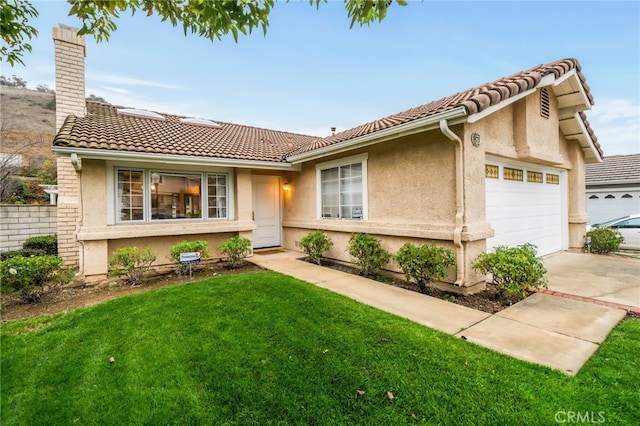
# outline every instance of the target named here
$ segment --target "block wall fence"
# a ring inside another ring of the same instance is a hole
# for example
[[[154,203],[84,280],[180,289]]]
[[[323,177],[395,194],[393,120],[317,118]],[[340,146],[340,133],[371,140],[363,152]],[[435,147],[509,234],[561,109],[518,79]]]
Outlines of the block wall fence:
[[[55,235],[57,232],[57,210],[56,206],[46,205],[0,205],[0,251],[10,251],[20,249],[25,240],[33,236]]]

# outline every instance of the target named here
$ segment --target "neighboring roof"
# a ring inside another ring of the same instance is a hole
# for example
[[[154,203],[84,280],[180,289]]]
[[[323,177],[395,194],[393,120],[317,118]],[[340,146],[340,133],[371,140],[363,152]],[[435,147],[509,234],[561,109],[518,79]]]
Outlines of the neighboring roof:
[[[124,107],[93,101],[86,101],[87,113],[84,117],[68,116],[53,142],[54,147],[71,147],[89,149],[123,151],[135,153],[162,154],[278,162],[283,162],[287,153],[317,138],[316,137],[216,121],[219,127],[204,126],[180,121],[186,117],[158,112],[164,119],[147,118],[117,112]]]
[[[585,101],[592,105],[593,99],[577,59],[563,59],[558,61],[536,67],[454,95],[432,102],[323,138],[220,122],[220,128],[213,128],[180,122],[181,116],[160,113],[166,120],[127,116],[117,113],[118,107],[104,103],[87,102],[87,115],[83,117],[72,116],[68,117],[54,140],[53,147],[67,147],[100,149],[155,154],[165,154],[279,162],[286,162],[287,157],[298,156],[329,147],[339,147],[345,142],[398,126],[458,109],[465,111],[467,116],[480,113],[503,102],[536,88],[546,76],[553,76],[554,81],[575,70]],[[601,147],[583,112],[569,116],[579,130],[576,137],[588,137],[602,159],[603,153]]]
[[[632,154],[628,155],[617,155],[604,158],[602,163],[590,164],[586,164],[586,185],[613,183],[622,183],[626,182],[631,183],[640,183],[640,154]]]

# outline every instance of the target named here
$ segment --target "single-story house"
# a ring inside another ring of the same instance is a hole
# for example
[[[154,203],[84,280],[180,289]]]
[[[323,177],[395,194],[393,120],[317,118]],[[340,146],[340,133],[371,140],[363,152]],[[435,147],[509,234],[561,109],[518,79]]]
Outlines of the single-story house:
[[[589,216],[588,224],[594,224],[616,219],[627,215],[640,213],[640,154],[632,154],[628,155],[606,156],[601,163],[586,164],[586,182],[587,212]]]
[[[311,231],[324,230],[334,243],[327,257],[350,262],[346,243],[353,232],[365,232],[379,238],[386,249],[394,253],[405,242],[438,244],[455,252],[458,265],[443,285],[464,294],[484,288],[485,278],[472,270],[471,263],[479,254],[498,245],[535,244],[542,255],[582,246],[587,220],[585,196],[585,163],[600,162],[603,153],[584,113],[594,102],[577,59],[561,59],[344,131],[319,137],[84,101],[84,40],[68,27],[60,26],[52,30],[56,51],[56,86],[59,129],[52,145],[58,159],[59,251],[67,265],[77,265],[80,275],[88,281],[106,276],[108,259],[115,249],[125,246],[152,246],[158,255],[157,264],[166,263],[169,247],[185,239],[205,239],[212,249],[232,235],[241,235],[253,241],[253,248],[278,247],[301,251],[300,240]]]

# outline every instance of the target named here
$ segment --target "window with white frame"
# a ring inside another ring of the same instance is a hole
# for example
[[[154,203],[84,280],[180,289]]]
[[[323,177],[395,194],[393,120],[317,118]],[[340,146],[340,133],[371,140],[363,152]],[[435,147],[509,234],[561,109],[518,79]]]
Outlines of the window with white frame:
[[[364,154],[316,165],[318,186],[318,217],[325,218],[367,220],[367,184],[366,173],[367,155]]]
[[[208,199],[208,218],[214,218],[223,219],[228,217],[228,180],[226,174],[209,174],[207,177]]]
[[[164,171],[152,169],[136,169],[116,168],[117,187],[116,194],[117,221],[122,223],[139,222],[151,222],[167,220],[182,220],[229,219],[230,211],[230,181],[228,173],[202,173],[171,171]]]

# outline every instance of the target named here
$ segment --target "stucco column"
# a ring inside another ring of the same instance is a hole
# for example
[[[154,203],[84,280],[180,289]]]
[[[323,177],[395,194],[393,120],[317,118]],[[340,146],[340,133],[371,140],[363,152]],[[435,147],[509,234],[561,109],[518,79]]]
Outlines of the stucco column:
[[[570,249],[581,249],[584,243],[584,239],[586,232],[586,226],[588,219],[588,215],[586,211],[586,190],[585,163],[584,154],[578,142],[573,141],[570,145],[568,151],[570,158],[570,162],[574,167],[567,172],[568,208],[569,234],[569,239],[568,244]]]
[[[252,175],[250,170],[246,169],[237,169],[236,174],[236,219],[240,222],[253,222],[253,206],[252,183]],[[239,232],[239,236],[249,239],[253,242],[253,231],[244,231]]]

